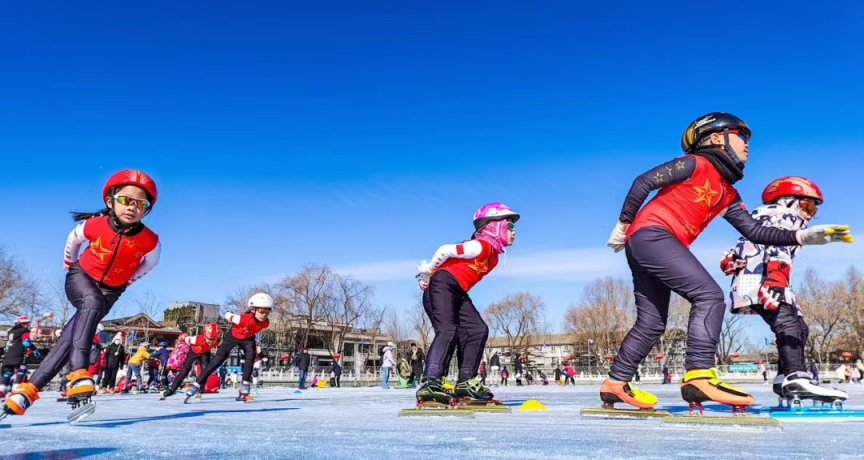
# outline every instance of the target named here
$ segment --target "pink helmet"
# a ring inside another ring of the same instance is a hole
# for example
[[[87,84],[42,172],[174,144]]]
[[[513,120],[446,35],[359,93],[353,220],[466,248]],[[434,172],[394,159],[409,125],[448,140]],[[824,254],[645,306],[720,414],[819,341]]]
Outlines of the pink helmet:
[[[15,324],[29,324],[31,321],[29,317],[27,316],[18,316],[15,320]]]
[[[474,217],[474,225],[476,230],[472,238],[486,241],[491,244],[498,253],[505,252],[508,241],[507,225],[509,221],[514,223],[519,220],[520,215],[512,210],[507,206],[501,203],[488,203],[475,212]]]

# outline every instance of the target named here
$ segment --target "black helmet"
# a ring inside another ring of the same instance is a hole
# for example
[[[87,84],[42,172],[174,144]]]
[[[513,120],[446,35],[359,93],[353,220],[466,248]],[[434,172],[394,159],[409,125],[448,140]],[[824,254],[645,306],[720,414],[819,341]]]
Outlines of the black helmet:
[[[730,113],[720,112],[714,112],[703,116],[690,123],[684,132],[681,139],[681,147],[684,152],[688,153],[692,151],[703,141],[705,137],[715,132],[722,132],[726,130],[739,130],[748,140],[751,136],[751,130],[745,122],[736,116]]]

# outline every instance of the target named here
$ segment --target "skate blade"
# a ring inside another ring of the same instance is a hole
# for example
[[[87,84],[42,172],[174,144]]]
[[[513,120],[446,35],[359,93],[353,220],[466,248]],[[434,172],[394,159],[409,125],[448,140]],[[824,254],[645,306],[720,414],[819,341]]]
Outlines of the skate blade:
[[[444,408],[434,408],[416,409],[418,408],[404,409],[400,410],[398,417],[411,416],[451,416],[467,418],[473,418],[474,414],[474,410],[457,408],[455,409],[446,408],[443,404]]]
[[[91,402],[76,409],[71,413],[67,416],[67,420],[70,425],[74,425],[94,413],[96,408],[95,403]]]
[[[497,400],[482,401],[476,400],[471,400],[459,404],[461,405],[474,407],[477,406],[481,407],[496,406],[505,406],[501,401]]]
[[[462,410],[469,410],[473,412],[498,413],[512,413],[511,408],[506,406],[500,405],[464,405],[458,407]]]
[[[864,410],[844,409],[834,409],[827,407],[812,407],[800,408],[778,407],[773,407],[767,410],[763,410],[759,413],[768,413],[772,418],[789,419],[837,419],[864,418]]]
[[[671,416],[671,413],[665,410],[643,409],[616,409],[594,408],[583,408],[580,413],[581,416],[586,417],[609,418],[636,418],[640,419],[653,418],[663,418]]]
[[[713,415],[682,415],[670,416],[662,418],[663,424],[672,424],[692,426],[704,425],[719,426],[744,426],[772,428],[782,428],[779,421],[769,417],[760,416],[752,415],[717,416]]]

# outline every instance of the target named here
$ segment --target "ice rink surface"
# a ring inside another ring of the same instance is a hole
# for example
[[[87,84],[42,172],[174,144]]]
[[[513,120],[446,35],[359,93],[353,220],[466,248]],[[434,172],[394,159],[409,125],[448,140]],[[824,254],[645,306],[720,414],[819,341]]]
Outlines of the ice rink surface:
[[[599,405],[598,386],[513,386],[493,389],[497,397],[513,408],[512,414],[477,413],[471,418],[447,417],[397,417],[400,409],[414,406],[413,390],[369,388],[311,389],[295,395],[294,389],[273,388],[260,391],[250,403],[235,402],[235,390],[206,395],[201,403],[184,405],[182,394],[160,402],[157,395],[97,395],[97,412],[74,427],[66,423],[69,405],[55,401],[56,394],[46,393],[24,417],[9,417],[0,422],[0,459],[86,458],[159,459],[364,459],[628,459],[790,459],[829,458],[833,460],[864,457],[864,420],[782,420],[782,431],[722,426],[682,427],[665,425],[656,420],[609,420],[580,418],[580,409]],[[642,387],[659,395],[660,405],[675,411],[686,410],[677,385],[647,385]],[[769,385],[740,385],[755,395],[757,406],[777,403]],[[847,408],[864,409],[864,385],[840,385],[851,394]],[[516,409],[525,399],[537,399],[548,407],[548,411],[526,412]]]

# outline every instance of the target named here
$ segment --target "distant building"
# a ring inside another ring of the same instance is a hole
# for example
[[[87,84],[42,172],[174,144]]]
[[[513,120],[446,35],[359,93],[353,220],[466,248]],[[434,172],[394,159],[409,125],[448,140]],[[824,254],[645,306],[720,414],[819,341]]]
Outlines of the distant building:
[[[155,345],[162,341],[168,342],[169,347],[173,347],[175,341],[181,332],[178,328],[171,326],[167,326],[155,321],[146,314],[142,313],[134,316],[101,321],[104,328],[101,338],[103,344],[111,341],[114,335],[118,332],[123,333],[125,345],[130,348],[144,342]],[[134,352],[134,348],[130,351]]]
[[[220,305],[189,301],[179,302],[175,302],[171,301],[163,312],[163,318],[162,325],[168,327],[173,327],[190,334],[196,334],[200,332],[204,325],[211,323],[220,323]]]
[[[573,344],[577,341],[577,336],[570,334],[543,334],[528,337],[522,347],[513,351],[508,345],[508,337],[491,337],[487,341],[484,359],[489,360],[494,353],[498,352],[503,364],[509,365],[516,351],[527,353],[529,365],[544,368],[552,367],[570,359],[573,353]]]

